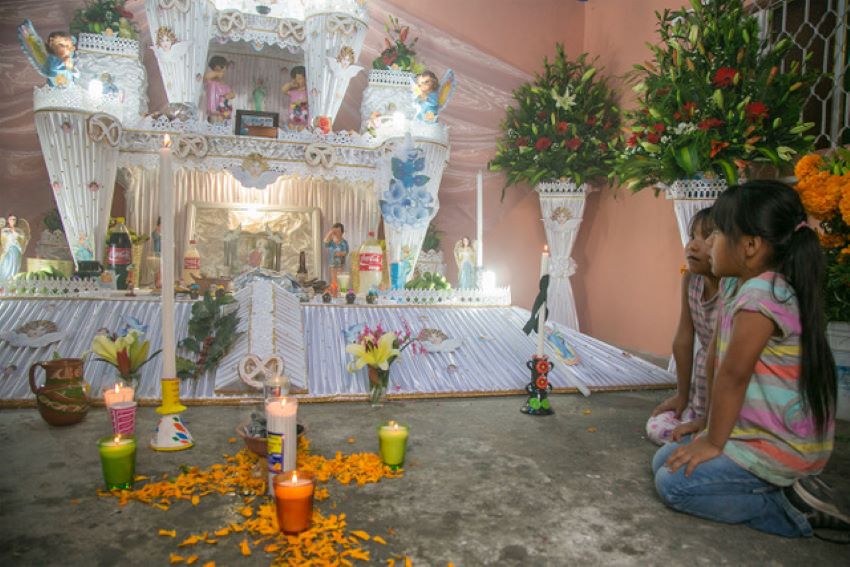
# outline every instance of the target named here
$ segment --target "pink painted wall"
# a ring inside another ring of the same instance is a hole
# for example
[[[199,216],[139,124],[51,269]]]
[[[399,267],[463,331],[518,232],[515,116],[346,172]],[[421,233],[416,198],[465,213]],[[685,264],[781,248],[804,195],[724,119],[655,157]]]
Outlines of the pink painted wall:
[[[590,196],[574,254],[580,270],[572,279],[582,331],[621,346],[668,355],[677,316],[679,271],[682,254],[671,203],[647,190],[637,195],[606,190]],[[592,0],[586,3],[568,0],[391,0],[394,5],[531,74],[541,67],[543,56],[553,56],[555,42],[563,42],[570,56],[586,51],[599,56],[609,76],[618,76],[649,55],[644,42],[654,40],[654,10],[683,5],[683,0]],[[0,41],[5,48],[0,53],[0,94],[4,103],[0,111],[0,126],[7,133],[0,140],[0,216],[14,212],[39,226],[41,217],[54,206],[47,185],[47,174],[32,122],[9,131],[3,125],[22,123],[22,115],[32,115],[31,85],[40,83],[17,47],[14,26],[26,16],[41,24],[43,29],[60,29],[81,2],[46,1],[42,3],[13,3],[0,19]],[[485,264],[496,272],[499,282],[511,286],[516,304],[529,307],[537,290],[534,275],[539,268],[539,253],[545,242],[537,197],[528,186],[511,187],[503,204],[499,202],[502,180],[496,175],[487,180],[485,200]],[[471,177],[468,191],[442,194],[439,219],[448,219],[444,249],[452,275],[454,271],[450,247],[456,240],[474,230],[474,218],[457,210],[473,211],[474,182]],[[145,63],[149,70],[151,109],[161,108],[165,98],[155,65],[147,55]],[[140,0],[130,0],[127,7],[138,13],[143,11]],[[2,181],[11,177],[18,181],[13,185]]]

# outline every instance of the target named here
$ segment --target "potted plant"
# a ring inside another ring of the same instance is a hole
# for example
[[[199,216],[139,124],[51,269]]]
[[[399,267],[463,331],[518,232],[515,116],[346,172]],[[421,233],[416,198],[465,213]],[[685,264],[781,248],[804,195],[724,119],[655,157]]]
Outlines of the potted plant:
[[[839,148],[826,155],[812,154],[806,155],[796,164],[795,173],[798,181],[795,187],[799,194],[808,215],[820,222],[819,237],[826,260],[825,313],[829,322],[827,336],[838,366],[838,417],[850,421],[850,150]]]
[[[522,85],[513,93],[517,106],[508,108],[506,117],[502,124],[503,135],[498,142],[496,155],[489,165],[490,170],[505,172],[506,187],[522,182],[534,185],[540,197],[543,221],[552,258],[548,306],[551,319],[578,330],[577,316],[568,279],[575,271],[575,264],[569,256],[582,218],[586,194],[590,191],[588,181],[604,179],[612,170],[619,129],[619,115],[613,92],[601,76],[600,69],[583,53],[574,62],[566,57],[563,46],[558,44],[554,61],[544,60],[544,70],[531,82]]]
[[[575,62],[567,59],[562,44],[557,44],[555,61],[544,60],[543,74],[537,74],[535,80],[522,85],[513,93],[517,106],[507,108],[507,115],[502,124],[503,135],[498,142],[496,155],[489,165],[490,171],[503,171],[506,176],[506,187],[522,182],[534,185],[542,181],[570,180],[578,186],[591,179],[604,177],[609,174],[615,154],[619,117],[614,94],[586,54],[581,54]]]
[[[103,34],[109,36],[115,36],[127,39],[138,40],[139,32],[132,13],[124,7],[126,0],[91,0],[82,8],[77,10],[70,24],[70,32],[75,35],[82,33]]]
[[[814,137],[805,134],[814,124],[801,122],[806,86],[813,77],[804,75],[795,60],[782,71],[786,55],[792,44],[787,37],[775,43],[761,37],[758,20],[746,10],[742,0],[690,0],[690,9],[666,10],[658,15],[659,44],[649,46],[654,56],[652,61],[635,66],[632,77],[638,98],[636,109],[626,113],[630,125],[617,162],[617,174],[621,184],[635,190],[660,184],[670,185],[679,180],[718,178],[732,185],[753,163],[766,162],[781,170],[790,168],[795,156],[810,150]]]

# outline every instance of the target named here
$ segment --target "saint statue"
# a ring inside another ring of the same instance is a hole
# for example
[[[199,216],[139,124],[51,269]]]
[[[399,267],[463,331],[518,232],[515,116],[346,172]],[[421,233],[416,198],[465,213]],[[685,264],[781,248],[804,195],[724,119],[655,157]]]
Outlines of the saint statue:
[[[7,280],[12,278],[20,271],[23,255],[30,237],[29,224],[24,220],[18,221],[16,216],[10,215],[7,220],[0,219],[0,264],[0,280]]]
[[[456,243],[454,250],[454,255],[458,269],[458,283],[457,287],[460,289],[471,289],[477,287],[476,280],[476,271],[475,267],[477,252],[476,244],[470,241],[469,237],[465,237]]]

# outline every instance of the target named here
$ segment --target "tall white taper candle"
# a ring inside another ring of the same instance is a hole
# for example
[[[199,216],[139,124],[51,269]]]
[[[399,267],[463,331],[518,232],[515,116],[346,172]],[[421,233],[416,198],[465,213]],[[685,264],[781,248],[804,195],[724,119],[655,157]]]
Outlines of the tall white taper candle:
[[[480,269],[483,265],[483,173],[479,170],[477,174],[476,201],[476,243],[477,249],[476,266]]]
[[[542,305],[538,314],[537,345],[537,354],[541,356],[544,354],[545,324],[547,308],[545,301]],[[549,258],[548,246],[544,246],[544,250],[541,256],[540,278],[548,274]]]
[[[175,326],[174,321],[175,314],[174,297],[175,244],[174,229],[175,208],[173,190],[171,143],[170,136],[166,134],[163,141],[163,145],[159,152],[159,199],[161,223],[161,302],[163,378],[176,378]]]

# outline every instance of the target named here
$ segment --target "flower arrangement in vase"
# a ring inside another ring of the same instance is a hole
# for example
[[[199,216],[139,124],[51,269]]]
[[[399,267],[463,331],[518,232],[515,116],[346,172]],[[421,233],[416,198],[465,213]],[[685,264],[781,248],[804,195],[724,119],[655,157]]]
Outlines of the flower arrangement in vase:
[[[850,150],[839,148],[830,154],[825,155],[811,154],[805,156],[796,164],[795,172],[798,182],[795,187],[808,214],[820,221],[819,237],[826,259],[826,277],[825,312],[829,321],[850,321]]]
[[[162,351],[159,350],[149,355],[150,342],[144,339],[144,334],[137,330],[131,329],[123,336],[119,337],[104,333],[95,336],[91,344],[91,351],[97,356],[96,360],[109,363],[117,369],[121,380],[135,386],[139,378],[139,371],[143,366]]]
[[[378,70],[393,70],[409,72],[416,74],[420,73],[424,70],[424,66],[416,60],[414,47],[419,38],[415,38],[408,44],[407,40],[410,30],[409,26],[401,26],[397,17],[389,13],[387,22],[385,26],[385,30],[389,37],[384,39],[384,48],[378,57],[373,60],[372,68]]]
[[[660,43],[650,46],[655,60],[636,66],[631,76],[638,98],[636,109],[626,113],[630,126],[617,161],[616,171],[621,184],[635,190],[658,184],[672,184],[675,180],[722,176],[731,185],[755,162],[768,162],[778,169],[790,169],[794,156],[810,150],[814,138],[805,134],[814,124],[800,122],[807,86],[815,77],[801,73],[799,63],[795,61],[782,71],[791,42],[787,37],[773,44],[761,37],[758,20],[746,10],[743,0],[690,0],[691,8],[658,13]]]
[[[85,7],[77,10],[70,24],[70,30],[72,34],[87,33],[101,34],[135,40],[139,38],[139,30],[133,19],[133,14],[124,7],[126,0],[91,0],[86,3]]]
[[[507,179],[506,187],[524,181],[532,185],[542,181],[570,179],[578,186],[587,180],[608,175],[614,159],[619,127],[619,116],[613,92],[600,76],[600,69],[589,62],[587,54],[581,54],[575,62],[567,59],[562,45],[557,44],[555,61],[544,60],[544,70],[531,82],[522,85],[512,93],[518,106],[508,108],[506,117],[502,124],[503,135],[498,142],[496,155],[489,165],[490,171],[504,171]]]
[[[404,329],[400,332],[385,331],[379,323],[374,329],[365,325],[354,341],[346,346],[346,352],[354,356],[354,360],[348,364],[348,371],[353,373],[367,366],[369,370],[369,376],[370,402],[376,406],[383,403],[389,383],[390,368],[404,350],[417,340],[405,322]]]

